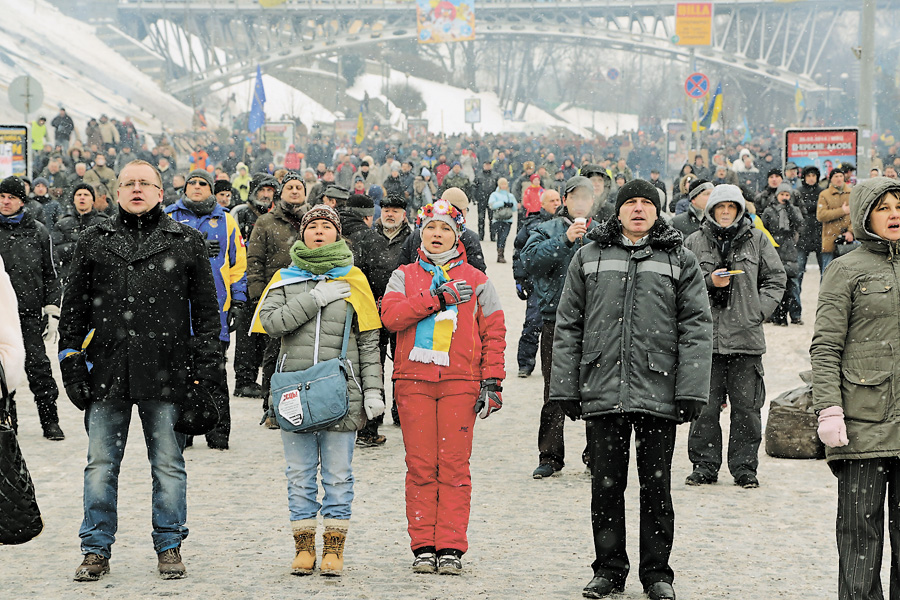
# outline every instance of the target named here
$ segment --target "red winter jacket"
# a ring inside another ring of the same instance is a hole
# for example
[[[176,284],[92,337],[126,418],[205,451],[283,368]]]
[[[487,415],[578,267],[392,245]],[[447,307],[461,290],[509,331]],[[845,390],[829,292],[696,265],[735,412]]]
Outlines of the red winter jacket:
[[[410,361],[408,357],[414,345],[416,326],[420,320],[440,310],[439,302],[430,292],[432,276],[416,262],[401,266],[393,272],[381,303],[382,322],[389,331],[397,333],[397,346],[394,357],[393,379],[418,380],[433,382],[448,380],[460,380],[479,381],[491,378],[501,380],[505,378],[504,359],[506,326],[500,300],[495,288],[486,275],[466,262],[450,269],[450,278],[465,280],[476,292],[468,302],[458,305],[457,329],[453,334],[450,349],[450,364],[446,366]],[[464,259],[464,246],[458,245]],[[419,256],[424,257],[420,249]]]
[[[443,180],[446,175],[451,171],[451,167],[445,163],[439,163],[434,170],[436,181],[438,186],[442,185]]]
[[[541,209],[541,198],[545,190],[540,186],[530,186],[523,188],[522,205],[525,209],[527,214],[538,213]]]

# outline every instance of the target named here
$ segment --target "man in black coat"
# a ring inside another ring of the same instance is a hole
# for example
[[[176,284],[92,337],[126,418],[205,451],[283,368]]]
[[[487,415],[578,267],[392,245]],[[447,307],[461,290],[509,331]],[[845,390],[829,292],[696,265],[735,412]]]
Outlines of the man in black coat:
[[[362,270],[369,282],[374,296],[379,303],[385,292],[389,280],[397,264],[405,241],[410,237],[412,230],[406,218],[407,201],[401,196],[393,195],[381,201],[381,216],[372,229],[367,230],[353,245],[354,264]],[[367,423],[357,436],[357,444],[363,446],[382,445],[386,440],[385,436],[379,435],[378,428],[383,422],[383,414]],[[381,361],[383,365],[386,358],[388,346],[395,347],[396,336],[382,328],[380,338]],[[399,426],[399,416],[395,404],[392,409],[393,423]]]
[[[26,375],[37,406],[44,437],[53,440],[61,440],[65,438],[58,422],[57,406],[58,388],[53,378],[42,335],[43,328],[42,316],[47,318],[47,329],[43,335],[55,338],[59,315],[59,281],[53,260],[50,236],[46,227],[24,209],[26,194],[24,183],[18,177],[9,177],[0,182],[0,256],[16,293],[26,356]],[[13,400],[11,414],[13,427],[17,429],[17,416]]]
[[[51,125],[55,130],[55,144],[62,146],[63,152],[68,152],[71,134],[74,130],[75,126],[73,121],[64,108],[60,108],[59,114],[51,121]]]
[[[75,186],[72,197],[73,209],[70,213],[59,219],[52,236],[55,258],[61,274],[65,275],[74,252],[75,245],[83,232],[90,226],[95,225],[108,218],[106,214],[95,210],[95,193],[93,187],[88,184],[82,183]]]
[[[153,481],[152,537],[160,576],[167,580],[186,576],[179,549],[186,535],[186,476],[183,450],[189,410],[198,397],[207,397],[221,375],[222,352],[218,340],[220,322],[214,280],[203,239],[198,231],[172,220],[162,210],[162,183],[156,168],[142,160],[126,164],[119,176],[117,195],[119,210],[116,216],[85,232],[78,241],[66,283],[59,343],[63,381],[71,401],[86,412],[85,425],[88,437],[88,458],[84,476],[84,520],[79,533],[84,559],[75,574],[75,581],[94,581],[109,572],[109,555],[115,538],[117,518],[117,481],[134,404],[141,420]]]
[[[483,168],[482,172],[476,175],[475,186],[475,199],[477,206],[478,234],[481,241],[484,240],[485,231],[490,231],[491,213],[488,207],[489,197],[497,187],[497,183],[499,176],[495,174],[490,160],[483,161]],[[487,227],[484,225],[487,220]]]

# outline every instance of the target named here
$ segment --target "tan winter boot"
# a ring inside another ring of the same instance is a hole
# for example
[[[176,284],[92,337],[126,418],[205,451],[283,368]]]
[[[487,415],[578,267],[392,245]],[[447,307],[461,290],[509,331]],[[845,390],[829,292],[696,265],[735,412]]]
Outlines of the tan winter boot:
[[[304,576],[312,574],[315,568],[316,562],[315,536],[317,523],[316,519],[304,519],[306,520],[292,521],[292,527],[296,554],[291,566],[291,573],[298,576]]]
[[[339,577],[342,575],[343,565],[343,558],[346,535],[348,528],[348,520],[330,519],[324,519],[325,531],[323,535],[323,554],[320,573],[322,576]]]

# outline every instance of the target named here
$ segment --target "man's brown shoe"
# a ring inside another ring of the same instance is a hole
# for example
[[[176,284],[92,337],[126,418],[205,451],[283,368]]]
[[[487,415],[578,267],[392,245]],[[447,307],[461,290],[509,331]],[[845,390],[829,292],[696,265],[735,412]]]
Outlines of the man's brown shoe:
[[[186,568],[182,561],[179,547],[175,547],[166,550],[158,554],[158,568],[159,574],[162,579],[178,579],[186,577]]]
[[[93,553],[89,553],[84,556],[83,561],[77,570],[73,581],[87,582],[85,581],[97,581],[110,572],[109,560],[101,555]]]

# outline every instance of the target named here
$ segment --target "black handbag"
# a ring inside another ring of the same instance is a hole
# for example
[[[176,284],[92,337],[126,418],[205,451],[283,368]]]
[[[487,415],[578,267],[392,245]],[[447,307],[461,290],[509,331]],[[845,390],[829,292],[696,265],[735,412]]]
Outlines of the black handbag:
[[[11,420],[11,396],[8,390],[4,370],[0,364],[0,389],[2,396],[0,403],[0,545],[11,545],[25,543],[40,534],[43,529],[43,523],[36,499],[34,485],[21,452]]]
[[[302,371],[283,372],[279,369],[271,378],[271,402],[276,420],[281,429],[295,433],[308,433],[323,430],[344,418],[349,411],[348,370],[352,375],[352,367],[346,357],[352,321],[352,307],[348,302],[341,352],[338,358],[318,363],[319,338],[321,327],[321,309],[317,315],[317,327],[315,341],[313,366]]]

